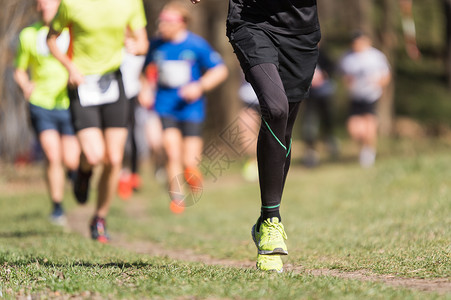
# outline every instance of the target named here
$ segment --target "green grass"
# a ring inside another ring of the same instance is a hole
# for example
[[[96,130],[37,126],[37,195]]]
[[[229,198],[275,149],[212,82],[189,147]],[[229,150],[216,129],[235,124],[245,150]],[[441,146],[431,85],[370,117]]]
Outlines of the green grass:
[[[280,275],[260,273],[253,268],[229,267],[188,261],[206,254],[215,259],[246,264],[255,260],[255,248],[250,237],[250,228],[259,214],[259,193],[257,184],[244,182],[238,174],[239,164],[234,164],[216,182],[208,178],[200,201],[178,217],[169,213],[165,190],[153,181],[146,167],[143,172],[146,184],[129,202],[115,201],[108,219],[109,228],[117,245],[100,245],[76,233],[53,227],[46,222],[50,207],[38,166],[15,171],[14,175],[3,167],[0,177],[0,298],[35,297],[128,298],[196,298],[355,299],[451,299],[451,294],[424,292],[417,289],[398,288],[379,282],[355,280],[332,276],[313,276],[307,270],[327,269],[345,272],[360,271],[375,275],[389,275],[398,278],[451,279],[451,183],[449,143],[424,140],[420,141],[383,141],[376,167],[363,171],[355,161],[355,147],[342,145],[348,154],[341,162],[325,164],[312,171],[294,164],[288,179],[283,201],[282,214],[288,237],[289,256],[283,260],[295,271]],[[168,256],[159,257],[133,252],[133,245],[156,246],[168,250]],[[81,209],[74,204],[72,195],[67,191],[66,209],[72,215]],[[173,260],[170,253],[186,254],[187,260]]]

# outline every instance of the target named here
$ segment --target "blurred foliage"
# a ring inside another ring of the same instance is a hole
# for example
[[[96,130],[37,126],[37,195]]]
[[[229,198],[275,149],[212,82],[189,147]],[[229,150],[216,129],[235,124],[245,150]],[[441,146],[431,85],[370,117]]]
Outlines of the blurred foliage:
[[[445,16],[443,6],[445,0],[413,1],[413,13],[416,24],[417,40],[423,58],[418,61],[410,61],[404,50],[400,10],[396,3],[385,0],[344,0],[340,1],[324,0],[318,2],[323,37],[322,42],[328,49],[333,59],[338,60],[347,48],[350,32],[359,27],[369,29],[375,41],[376,46],[390,51],[389,55],[393,64],[395,83],[393,95],[395,113],[430,124],[438,124],[451,125],[451,120],[446,116],[451,112],[450,95],[446,85],[446,73],[444,59],[446,44]],[[18,34],[22,28],[37,19],[33,11],[33,0],[0,0],[1,7],[0,14],[0,75],[3,79],[0,83],[0,156],[5,160],[12,160],[18,153],[26,152],[30,145],[32,138],[27,121],[27,116],[23,98],[12,78],[13,60]],[[239,66],[225,35],[225,21],[228,1],[220,0],[204,0],[199,4],[194,6],[185,0],[193,15],[191,29],[207,39],[221,54],[230,69],[229,79],[220,87],[209,94],[207,128],[206,136],[208,140],[215,137],[230,123],[236,118],[240,103],[237,92],[241,79]],[[156,20],[159,11],[167,0],[143,0],[148,18],[148,32],[151,37],[155,34]],[[346,98],[340,86],[337,96],[338,119],[343,121],[346,116]]]

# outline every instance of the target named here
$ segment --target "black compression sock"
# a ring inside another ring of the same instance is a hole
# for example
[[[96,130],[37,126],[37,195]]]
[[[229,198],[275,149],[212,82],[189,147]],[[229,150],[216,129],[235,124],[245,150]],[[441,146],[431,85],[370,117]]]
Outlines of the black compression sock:
[[[281,221],[280,211],[277,209],[278,210],[269,211],[263,208],[262,207],[261,214],[261,215],[257,222],[257,228],[260,228],[261,222],[268,219],[269,218],[277,217],[279,220],[280,223]]]

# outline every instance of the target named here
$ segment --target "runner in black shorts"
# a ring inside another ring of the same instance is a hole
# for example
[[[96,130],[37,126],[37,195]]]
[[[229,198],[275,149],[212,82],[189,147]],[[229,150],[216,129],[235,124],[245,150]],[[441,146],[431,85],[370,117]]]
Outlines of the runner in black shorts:
[[[317,43],[320,39],[320,31],[317,13],[316,0],[295,1],[285,0],[229,0],[229,9],[227,21],[227,35],[239,60],[247,81],[251,83],[259,99],[262,121],[257,147],[257,153],[262,206],[261,215],[252,230],[253,239],[258,249],[257,268],[264,270],[275,270],[280,272],[284,269],[280,255],[288,254],[284,240],[287,238],[282,224],[279,209],[284,185],[290,163],[291,153],[291,134],[298,110],[300,102],[307,97],[318,55]],[[195,4],[201,0],[190,0]]]
[[[349,95],[350,101],[350,114],[347,123],[347,129],[352,139],[358,143],[360,147],[359,162],[362,167],[367,168],[373,166],[376,160],[378,120],[376,114],[377,104],[383,93],[384,89],[389,83],[391,78],[390,71],[390,67],[386,56],[379,50],[371,46],[372,42],[369,36],[361,31],[353,33],[350,49],[343,57],[340,62],[340,66]]]
[[[204,93],[215,88],[227,78],[228,71],[220,56],[204,39],[188,30],[190,15],[187,4],[175,1],[169,1],[162,9],[158,18],[158,30],[159,36],[151,40],[148,54],[146,60],[146,70],[155,69],[158,75],[156,81],[149,84],[149,94],[154,96],[154,107],[162,122],[163,129],[162,136],[163,146],[167,158],[166,165],[166,171],[168,183],[168,192],[170,200],[169,207],[172,212],[178,214],[183,212],[193,196],[198,194],[202,186],[202,174],[199,169],[199,162],[202,155],[203,143],[201,128],[206,116],[206,100]],[[184,189],[180,183],[180,174],[185,180],[189,189]],[[148,107],[150,103],[145,101],[146,96],[142,96],[142,106]]]
[[[129,104],[126,98],[120,67],[122,62],[124,45],[128,52],[135,55],[145,54],[148,47],[144,9],[141,0],[118,1],[112,0],[93,1],[87,0],[61,0],[58,12],[51,24],[47,40],[50,51],[66,68],[69,74],[68,83],[69,96],[71,101],[70,107],[76,132],[81,146],[82,152],[77,179],[74,185],[74,193],[78,202],[82,204],[88,200],[90,180],[95,167],[102,166],[98,182],[97,203],[90,227],[91,238],[102,243],[108,242],[109,236],[106,227],[106,217],[115,194],[123,159],[124,149],[128,131]],[[67,56],[56,48],[56,39],[63,29],[71,27],[71,47]],[[130,32],[130,39],[125,33]]]
[[[114,74],[119,84],[119,100],[115,102],[107,104],[83,107],[80,103],[79,95],[76,88],[68,87],[68,93],[70,100],[70,109],[75,129],[77,132],[87,128],[124,128],[128,126],[130,105],[129,105],[128,100],[125,95],[122,79],[122,76],[119,70]]]

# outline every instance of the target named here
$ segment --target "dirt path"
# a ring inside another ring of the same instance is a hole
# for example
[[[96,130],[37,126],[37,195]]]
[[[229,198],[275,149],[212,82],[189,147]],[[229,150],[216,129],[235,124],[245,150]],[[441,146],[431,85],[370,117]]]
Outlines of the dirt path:
[[[315,276],[332,276],[340,278],[347,279],[382,283],[393,287],[410,289],[428,292],[436,292],[440,294],[451,294],[451,280],[444,278],[434,279],[404,278],[391,275],[382,275],[374,274],[369,271],[363,270],[349,272],[327,269],[307,269],[301,266],[297,266],[290,264],[285,264],[284,268],[286,272],[292,272],[296,274],[307,274]],[[152,256],[167,257],[171,259],[187,262],[199,262],[207,265],[240,268],[255,268],[255,261],[240,261],[214,258],[209,255],[201,255],[189,250],[180,250],[168,249],[159,244],[153,243],[149,241],[131,241],[123,234],[114,233],[114,238],[110,245],[141,254],[146,254]],[[92,206],[84,206],[72,211],[68,216],[69,227],[72,232],[76,232],[86,237],[89,237],[87,226],[88,222],[93,210]],[[144,218],[148,217],[143,212],[143,204],[139,198],[134,198],[126,208],[127,214],[136,219]]]

